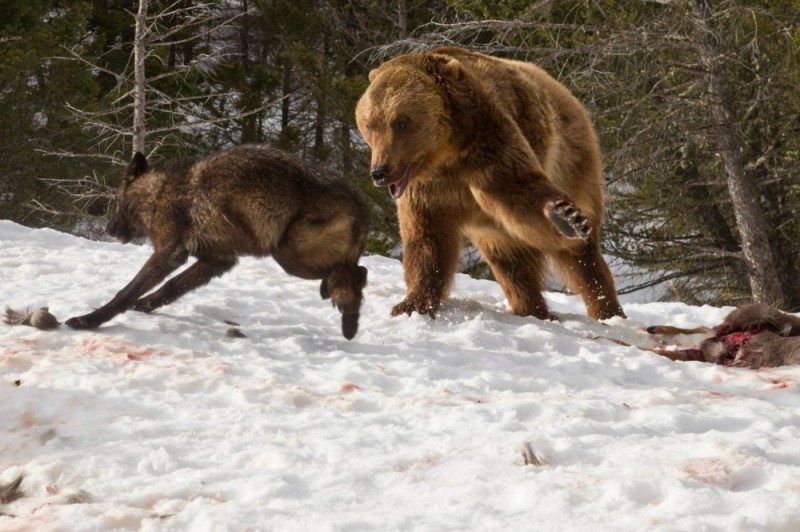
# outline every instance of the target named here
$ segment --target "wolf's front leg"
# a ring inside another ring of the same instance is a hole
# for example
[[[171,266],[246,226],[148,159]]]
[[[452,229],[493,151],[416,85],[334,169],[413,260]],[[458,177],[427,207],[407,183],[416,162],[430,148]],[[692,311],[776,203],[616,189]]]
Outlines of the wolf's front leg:
[[[126,311],[136,300],[159,284],[171,273],[187,261],[188,253],[185,249],[173,249],[158,250],[150,257],[131,282],[118,292],[113,299],[103,306],[88,314],[71,318],[64,323],[74,329],[90,329],[95,328],[119,314]]]

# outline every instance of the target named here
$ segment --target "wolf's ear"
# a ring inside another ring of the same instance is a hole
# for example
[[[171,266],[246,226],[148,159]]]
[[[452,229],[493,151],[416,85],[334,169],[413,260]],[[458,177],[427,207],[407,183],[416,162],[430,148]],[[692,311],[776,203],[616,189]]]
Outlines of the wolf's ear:
[[[148,164],[145,156],[140,152],[136,152],[131,161],[126,171],[125,176],[128,181],[132,181],[148,171]]]

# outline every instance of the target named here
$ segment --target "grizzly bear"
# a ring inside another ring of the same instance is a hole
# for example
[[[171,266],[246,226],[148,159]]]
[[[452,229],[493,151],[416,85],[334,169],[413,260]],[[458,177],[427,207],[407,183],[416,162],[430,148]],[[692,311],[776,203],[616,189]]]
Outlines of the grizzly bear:
[[[625,316],[616,295],[613,279],[600,249],[600,229],[604,213],[600,149],[587,111],[566,88],[534,64],[498,58],[454,47],[397,56],[369,72],[370,84],[356,106],[357,125],[372,152],[370,173],[375,185],[386,187],[396,202],[403,245],[403,267],[407,290],[406,298],[392,309],[393,316],[415,312],[433,317],[448,294],[457,268],[463,236],[467,236],[485,259],[505,293],[513,314],[554,320],[542,295],[550,262],[569,288],[581,296],[592,319]]]

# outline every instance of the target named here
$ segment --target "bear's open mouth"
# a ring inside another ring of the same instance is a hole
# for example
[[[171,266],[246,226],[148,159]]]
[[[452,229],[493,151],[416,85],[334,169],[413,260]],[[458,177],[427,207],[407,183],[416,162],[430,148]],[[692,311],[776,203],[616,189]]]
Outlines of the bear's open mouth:
[[[388,185],[388,189],[390,194],[392,198],[396,200],[401,197],[407,186],[409,181],[410,170],[412,165],[408,164],[403,174],[399,180],[395,182]]]

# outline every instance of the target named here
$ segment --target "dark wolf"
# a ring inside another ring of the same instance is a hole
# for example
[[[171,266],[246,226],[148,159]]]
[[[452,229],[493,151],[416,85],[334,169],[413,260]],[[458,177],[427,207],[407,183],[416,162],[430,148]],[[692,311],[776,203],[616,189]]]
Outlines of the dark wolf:
[[[673,360],[689,360],[709,362],[729,366],[756,368],[800,364],[800,318],[778,310],[766,304],[750,303],[738,308],[727,315],[722,323],[712,328],[702,327],[686,329],[662,325],[651,326],[647,329],[651,334],[670,335],[703,333],[707,335],[697,348],[674,350],[659,348],[654,351]]]
[[[107,232],[124,243],[138,237],[149,237],[155,251],[134,278],[106,304],[90,313],[68,319],[65,324],[76,329],[91,329],[130,309],[150,312],[205,284],[234,267],[239,256],[273,257],[288,274],[306,279],[321,279],[320,293],[323,299],[330,299],[342,314],[342,334],[349,339],[356,335],[367,272],[358,262],[364,249],[368,230],[368,212],[357,192],[343,180],[277,149],[262,145],[243,145],[194,161],[164,161],[149,163],[140,152],[134,156],[116,192],[118,206],[107,227]],[[196,262],[152,293],[147,294],[188,260],[189,255],[197,258]]]

